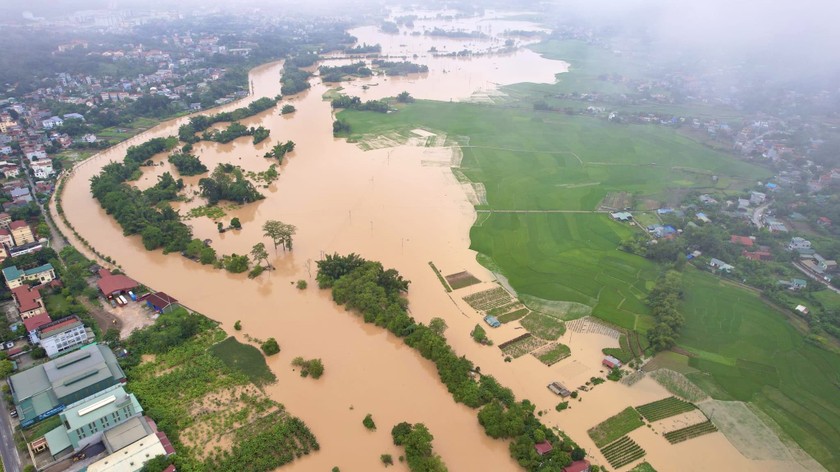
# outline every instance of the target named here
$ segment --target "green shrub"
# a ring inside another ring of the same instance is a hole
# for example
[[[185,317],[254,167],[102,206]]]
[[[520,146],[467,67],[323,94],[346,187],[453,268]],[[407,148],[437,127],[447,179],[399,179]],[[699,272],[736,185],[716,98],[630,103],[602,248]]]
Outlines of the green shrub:
[[[261,345],[262,351],[268,356],[276,354],[280,352],[280,347],[275,338],[271,337]]]
[[[363,420],[363,425],[369,430],[374,431],[376,430],[376,426],[371,414],[367,414]]]

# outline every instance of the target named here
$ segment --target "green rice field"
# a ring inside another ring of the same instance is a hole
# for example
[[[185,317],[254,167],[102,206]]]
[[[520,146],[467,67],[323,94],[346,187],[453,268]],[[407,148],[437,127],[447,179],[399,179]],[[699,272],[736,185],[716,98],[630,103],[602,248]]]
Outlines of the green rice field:
[[[639,413],[630,406],[617,414],[611,417],[587,431],[597,447],[602,447],[614,441],[632,431],[644,425]]]
[[[636,410],[649,421],[653,422],[676,415],[694,410],[695,406],[690,403],[675,397],[667,397],[667,398],[636,407]]]

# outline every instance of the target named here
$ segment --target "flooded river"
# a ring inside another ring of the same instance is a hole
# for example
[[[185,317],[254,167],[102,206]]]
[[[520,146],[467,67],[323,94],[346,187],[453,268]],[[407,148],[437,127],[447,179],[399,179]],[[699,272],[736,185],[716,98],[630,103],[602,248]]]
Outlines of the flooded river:
[[[409,296],[413,317],[424,322],[438,315],[450,325],[446,335],[453,347],[503,383],[548,412],[544,419],[564,430],[583,445],[598,463],[606,464],[584,430],[627,406],[640,404],[668,396],[663,388],[647,379],[631,388],[613,383],[602,385],[570,410],[558,414],[553,408],[558,400],[544,386],[560,377],[559,365],[549,369],[528,355],[506,364],[497,348],[477,345],[468,336],[480,317],[460,300],[451,300],[428,265],[431,260],[446,274],[467,269],[486,282],[493,279],[469,249],[469,229],[476,216],[472,205],[449,169],[458,152],[448,148],[404,145],[366,152],[331,135],[331,105],[320,97],[329,89],[315,77],[312,89],[289,99],[299,111],[280,117],[277,108],[243,121],[246,126],[265,126],[271,130],[270,139],[254,147],[249,136],[225,145],[201,142],[194,151],[209,168],[226,161],[254,171],[266,170],[271,162],[261,157],[274,142],[291,139],[298,145],[281,167],[279,180],[260,191],[268,198],[229,212],[224,220],[239,216],[243,230],[219,235],[212,220],[200,217],[189,221],[197,238],[210,239],[218,254],[245,253],[257,242],[267,243],[275,270],[254,280],[199,265],[179,256],[145,251],[139,237],[125,238],[115,221],[106,215],[89,193],[89,179],[111,160],[121,161],[128,146],[159,136],[174,135],[183,119],[165,123],[81,163],[66,180],[62,203],[68,220],[93,247],[116,260],[129,275],[158,290],[162,290],[217,321],[236,337],[277,338],[283,351],[267,361],[279,380],[267,392],[310,426],[322,446],[321,451],[288,465],[284,470],[325,471],[336,465],[349,472],[380,469],[380,453],[403,454],[390,441],[390,427],[401,421],[425,423],[435,437],[434,447],[452,471],[511,471],[519,469],[509,457],[507,443],[487,438],[478,424],[475,411],[455,403],[438,378],[434,366],[383,329],[368,325],[333,303],[328,292],[316,289],[314,263],[326,253],[356,253],[395,268],[412,281]],[[352,30],[361,41],[383,44],[385,54],[418,54],[417,61],[431,68],[423,77],[394,79],[374,78],[344,87],[347,93],[368,99],[393,96],[405,90],[419,98],[463,100],[496,92],[496,83],[549,82],[566,69],[566,63],[547,60],[527,50],[470,59],[434,58],[423,51],[462,48],[464,40],[381,34],[374,27]],[[719,433],[671,447],[660,437],[638,439],[659,470],[769,470],[781,465],[747,461]],[[600,370],[600,348],[616,344],[613,339],[594,334],[577,334],[570,342],[574,360],[582,366],[575,372],[583,381]],[[298,226],[292,253],[275,252],[260,228],[266,219],[278,219]],[[252,70],[253,97],[278,95],[281,64],[275,62]],[[321,380],[301,379],[289,364],[295,356],[322,358],[327,370]],[[150,186],[157,175],[170,168],[163,155],[155,157],[165,165],[146,170],[139,186]],[[522,333],[507,325],[490,333],[497,343]],[[370,412],[380,429],[369,433],[360,422]],[[299,279],[309,280],[309,288],[301,292],[292,285]],[[243,332],[232,331],[234,321],[242,320]],[[487,23],[480,27],[500,31],[504,26]],[[183,209],[198,205],[198,201],[181,205]],[[198,177],[184,179],[195,187]],[[66,234],[71,233],[55,218]]]

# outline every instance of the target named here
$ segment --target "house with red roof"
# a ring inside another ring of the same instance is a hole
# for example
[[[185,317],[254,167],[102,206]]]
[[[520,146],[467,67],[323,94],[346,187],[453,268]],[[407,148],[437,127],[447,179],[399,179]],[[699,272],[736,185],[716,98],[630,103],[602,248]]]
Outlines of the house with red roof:
[[[554,449],[549,441],[545,440],[534,445],[536,452],[541,456],[545,455],[551,452]]]
[[[29,336],[30,340],[33,344],[37,344],[37,335],[37,329],[44,325],[48,324],[52,322],[52,319],[46,311],[45,312],[23,320],[24,325],[27,332]]]
[[[731,243],[741,245],[747,247],[752,247],[754,243],[753,239],[751,237],[745,236],[731,235],[730,240]]]
[[[89,333],[77,315],[72,315],[67,317],[42,325],[36,329],[34,338],[36,343],[40,344],[50,358],[58,356],[87,344],[88,340],[92,338],[92,333]]]
[[[772,261],[772,254],[768,251],[762,250],[750,252],[746,250],[742,251],[742,256],[748,259],[756,261]]]
[[[28,285],[23,285],[12,289],[12,295],[16,303],[21,319],[23,320],[46,312],[40,291],[41,286],[32,287]]]
[[[110,297],[114,295],[119,295],[127,292],[139,286],[138,282],[124,275],[120,274],[114,275],[109,270],[102,268],[99,272],[100,279],[97,281],[97,285],[100,290],[106,297]]]
[[[591,467],[589,462],[586,460],[580,460],[578,461],[573,461],[570,465],[563,468],[563,472],[589,472]]]

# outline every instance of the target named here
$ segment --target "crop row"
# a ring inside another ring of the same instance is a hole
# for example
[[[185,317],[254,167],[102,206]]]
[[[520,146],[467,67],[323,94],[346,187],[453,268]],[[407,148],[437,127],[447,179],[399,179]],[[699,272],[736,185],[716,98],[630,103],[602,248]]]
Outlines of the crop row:
[[[485,311],[511,303],[513,301],[509,293],[503,288],[497,287],[492,289],[486,290],[469,295],[463,298],[468,304],[477,310]]]
[[[677,430],[666,433],[663,436],[672,444],[674,444],[717,431],[717,429],[712,422],[708,420],[705,422],[701,423]]]
[[[601,451],[611,466],[617,469],[629,464],[647,454],[637,443],[627,436],[623,437],[604,447]]]
[[[652,422],[694,410],[695,406],[690,403],[673,396],[637,407],[636,410],[649,421]]]

